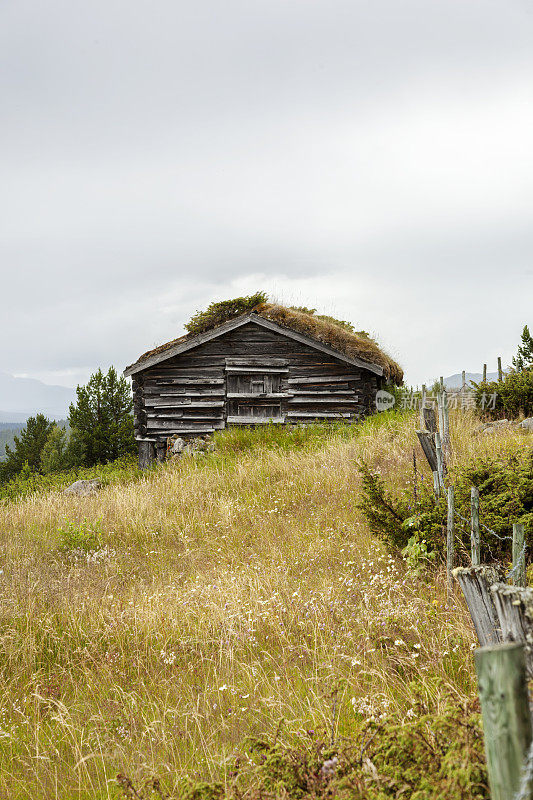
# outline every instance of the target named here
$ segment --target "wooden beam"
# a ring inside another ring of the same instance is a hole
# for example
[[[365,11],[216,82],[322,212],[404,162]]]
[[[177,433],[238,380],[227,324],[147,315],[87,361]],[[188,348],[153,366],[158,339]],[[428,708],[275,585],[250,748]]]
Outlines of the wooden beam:
[[[344,374],[340,375],[318,376],[295,377],[288,379],[288,383],[292,385],[307,384],[312,385],[324,383],[329,383],[340,382],[347,383],[353,381],[359,380],[359,376],[351,374]]]
[[[292,397],[288,402],[290,406],[297,404],[305,404],[307,405],[316,403],[317,404],[331,404],[335,405],[340,404],[353,404],[358,402],[358,396],[355,395],[353,398],[342,398],[338,397],[332,398],[310,397],[311,398],[297,397]]]
[[[273,374],[283,374],[289,372],[289,367],[260,367],[252,366],[248,367],[240,366],[226,366],[226,372],[230,374],[248,374],[253,373],[266,374],[264,373]]]
[[[353,414],[340,412],[305,412],[291,411],[285,416],[295,418],[313,418],[317,419],[326,418],[349,418],[353,416]]]
[[[290,398],[292,395],[289,393],[284,392],[278,393],[260,393],[229,392],[225,395],[229,399],[254,399],[258,400],[271,399],[277,399]]]
[[[282,424],[286,421],[283,417],[275,418],[260,417],[244,416],[228,416],[226,420],[228,424],[266,424],[270,423],[277,424]]]
[[[268,356],[247,356],[245,357],[226,357],[225,360],[226,365],[231,366],[264,366],[268,367],[273,366],[280,366],[278,367],[288,366],[289,362],[287,358],[283,358]]]

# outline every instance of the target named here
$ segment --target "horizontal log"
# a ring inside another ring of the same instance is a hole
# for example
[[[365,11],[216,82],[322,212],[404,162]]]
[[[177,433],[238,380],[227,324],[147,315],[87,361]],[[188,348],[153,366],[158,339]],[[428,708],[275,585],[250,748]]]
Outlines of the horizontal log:
[[[353,398],[331,398],[313,397],[307,398],[298,396],[290,399],[289,402],[290,406],[297,404],[305,404],[307,405],[316,403],[319,404],[328,404],[332,405],[343,404],[352,404],[358,402],[358,396],[354,394]]]
[[[157,407],[190,404],[195,404],[203,399],[208,403],[212,397],[214,402],[216,402],[215,398],[224,398],[223,392],[214,392],[209,394],[197,393],[192,393],[185,395],[178,395],[166,393],[162,393],[158,396],[155,395],[145,399],[145,403],[146,407]],[[221,399],[217,402],[223,402]]]
[[[337,388],[337,385],[333,388],[307,389],[297,389],[291,388],[290,392],[294,396],[306,395],[309,396],[341,396],[345,395],[352,396],[354,395],[354,390],[349,388],[347,384],[339,386],[347,388]]]
[[[228,416],[226,420],[228,424],[266,424],[270,423],[277,424],[281,424],[285,422],[284,417],[279,417],[273,418],[253,416]]]
[[[286,358],[282,358],[267,356],[247,356],[245,357],[225,357],[226,365],[231,366],[287,366],[288,362]]]
[[[247,399],[264,400],[288,398],[292,396],[288,393],[262,393],[228,392],[226,396],[229,399]]]
[[[177,432],[191,428],[194,430],[201,431],[202,429],[207,427],[211,429],[224,427],[224,420],[220,420],[219,422],[203,426],[199,423],[193,425],[189,422],[184,421],[178,422],[167,420],[158,420],[152,419],[147,421],[147,427],[152,433],[156,431],[170,431]]]
[[[267,374],[279,374],[288,373],[290,369],[281,367],[252,367],[226,366],[226,372],[232,374],[248,374],[252,373]]]
[[[359,376],[354,374],[347,375],[346,373],[341,375],[314,376],[296,377],[289,378],[288,383],[291,384],[317,384],[321,383],[346,382],[357,380]]]
[[[349,413],[337,412],[305,412],[291,411],[285,416],[293,418],[313,418],[317,419],[324,418],[351,418],[353,415]]]

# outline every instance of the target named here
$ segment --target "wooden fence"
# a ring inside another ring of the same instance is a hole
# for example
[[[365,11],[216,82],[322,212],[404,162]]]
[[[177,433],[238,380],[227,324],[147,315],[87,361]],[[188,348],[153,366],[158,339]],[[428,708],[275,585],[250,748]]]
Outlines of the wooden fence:
[[[427,408],[423,391],[421,413],[421,430],[416,432],[433,473],[436,496],[447,495],[447,520],[446,531],[448,586],[451,593],[454,577],[461,587],[480,645],[475,657],[483,724],[491,800],[533,800],[533,745],[532,722],[528,691],[528,680],[533,678],[533,589],[526,587],[526,561],[527,545],[523,524],[513,524],[512,536],[501,536],[486,526],[480,518],[479,490],[472,486],[470,498],[470,519],[463,518],[455,507],[454,485],[446,485],[446,459],[452,454],[445,390],[441,379],[437,400],[437,415],[433,408]],[[483,564],[481,560],[482,548],[482,530],[504,542],[509,541],[512,557],[512,566],[506,574],[499,564]],[[455,528],[457,518],[469,526],[471,565],[467,567],[455,567]]]

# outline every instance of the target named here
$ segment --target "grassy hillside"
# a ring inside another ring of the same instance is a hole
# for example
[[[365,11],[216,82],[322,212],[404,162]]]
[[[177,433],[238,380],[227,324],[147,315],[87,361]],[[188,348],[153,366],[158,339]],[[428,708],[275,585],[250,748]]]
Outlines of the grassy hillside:
[[[407,574],[402,559],[388,553],[369,533],[356,508],[360,480],[354,462],[362,455],[394,481],[406,481],[417,421],[412,415],[386,414],[353,428],[313,429],[305,433],[235,431],[220,435],[216,453],[171,463],[129,483],[106,486],[96,498],[73,498],[52,490],[0,506],[1,553],[0,598],[0,798],[88,798],[187,796],[191,798],[321,796],[328,779],[320,764],[334,753],[345,777],[337,797],[485,797],[471,652],[475,642],[459,597],[448,599],[441,567],[425,580]],[[455,450],[460,460],[475,452],[519,449],[523,444],[514,432],[487,439],[472,437],[473,421],[462,413],[453,422]],[[306,770],[318,757],[320,777],[312,795]],[[441,756],[455,740],[461,745],[443,766]],[[396,752],[405,736],[412,737],[400,755]]]

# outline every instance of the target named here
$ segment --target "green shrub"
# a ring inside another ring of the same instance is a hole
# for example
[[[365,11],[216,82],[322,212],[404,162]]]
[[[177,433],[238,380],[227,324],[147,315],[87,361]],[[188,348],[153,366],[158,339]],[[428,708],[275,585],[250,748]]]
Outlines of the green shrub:
[[[137,460],[133,457],[124,457],[112,462],[91,467],[80,467],[61,472],[53,472],[46,475],[41,475],[24,468],[16,476],[6,483],[0,485],[0,503],[10,502],[35,493],[57,490],[61,490],[77,480],[97,478],[104,485],[122,483],[143,478],[143,473],[138,467]]]
[[[480,718],[476,701],[460,705],[450,701],[437,711],[420,702],[410,719],[405,719],[399,714],[391,715],[384,721],[364,721],[357,737],[333,745],[309,732],[309,740],[298,746],[289,746],[279,741],[252,740],[241,754],[237,754],[225,786],[221,782],[183,781],[176,793],[166,794],[157,781],[160,794],[151,794],[153,782],[146,791],[123,776],[118,776],[124,797],[136,797],[144,800],[155,796],[178,800],[268,800],[287,798],[293,800],[396,800],[400,798],[419,800],[487,800],[489,796]]]
[[[504,376],[503,381],[483,382],[474,384],[476,407],[481,415],[490,419],[496,419],[504,417],[516,418],[522,415],[526,417],[533,416],[533,366],[519,372],[513,371]]]
[[[205,311],[197,311],[196,313],[184,327],[190,335],[195,335],[211,329],[240,315],[251,311],[257,306],[267,302],[268,298],[264,292],[258,290],[255,294],[218,302],[211,303]]]
[[[533,450],[512,456],[477,458],[458,468],[448,478],[455,488],[456,524],[456,540],[459,552],[468,553],[470,546],[470,493],[472,487],[477,487],[480,494],[480,519],[483,524],[481,540],[483,558],[488,561],[493,559],[508,560],[510,556],[510,542],[499,537],[511,537],[513,522],[524,523],[528,546],[533,546]],[[419,487],[416,504],[411,489],[395,490],[388,488],[383,478],[364,462],[359,462],[359,468],[362,479],[361,497],[358,505],[373,532],[390,547],[401,550],[410,547],[424,539],[428,552],[435,552],[445,557],[447,504],[444,495],[437,500],[429,488]],[[412,536],[417,538],[409,545]]]
[[[60,550],[66,552],[75,550],[89,552],[98,549],[102,543],[102,534],[99,522],[90,524],[85,517],[82,522],[78,524],[69,521],[57,531],[60,542]]]

